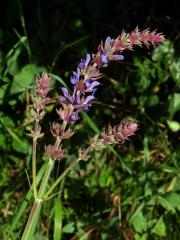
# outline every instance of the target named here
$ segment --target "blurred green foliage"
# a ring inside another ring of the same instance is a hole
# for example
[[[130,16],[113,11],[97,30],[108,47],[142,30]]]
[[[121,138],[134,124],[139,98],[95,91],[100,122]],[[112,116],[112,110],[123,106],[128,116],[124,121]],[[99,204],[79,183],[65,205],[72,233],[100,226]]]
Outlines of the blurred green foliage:
[[[110,148],[100,153],[95,153],[87,163],[81,163],[63,182],[59,188],[60,194],[44,205],[37,233],[35,239],[77,239],[84,240],[91,239],[114,240],[119,239],[152,240],[160,239],[175,240],[179,239],[180,212],[180,153],[179,149],[180,111],[180,60],[178,50],[178,25],[174,0],[170,7],[164,3],[163,7],[153,1],[153,3],[140,1],[120,1],[112,6],[110,11],[109,3],[105,1],[53,1],[30,1],[16,1],[6,2],[1,18],[0,35],[0,185],[1,196],[0,207],[0,239],[18,239],[22,232],[29,212],[32,196],[27,178],[31,178],[31,140],[25,135],[30,126],[27,120],[30,101],[30,94],[37,74],[46,71],[53,76],[53,89],[58,89],[63,85],[69,85],[69,76],[79,60],[88,51],[96,51],[97,45],[102,37],[109,35],[116,36],[123,28],[132,30],[137,23],[140,28],[151,27],[157,28],[166,33],[168,40],[154,50],[150,49],[146,51],[139,49],[133,52],[126,52],[124,62],[111,64],[109,68],[104,70],[105,76],[102,80],[102,85],[97,94],[97,98],[91,110],[86,114],[82,114],[82,118],[74,128],[77,132],[75,136],[63,144],[68,152],[64,161],[57,163],[51,181],[53,181],[76,156],[79,148],[88,144],[88,139],[106,126],[109,122],[117,123],[126,116],[136,118],[139,124],[139,130],[132,140],[119,148]],[[47,134],[39,145],[39,153],[38,168],[42,170],[38,173],[39,180],[44,173],[45,165],[42,155],[42,146],[45,141],[50,142],[48,135],[49,122],[56,119],[55,107],[58,103],[54,98],[54,102],[49,104],[46,118],[43,123],[43,129]],[[146,4],[152,6],[147,9]]]

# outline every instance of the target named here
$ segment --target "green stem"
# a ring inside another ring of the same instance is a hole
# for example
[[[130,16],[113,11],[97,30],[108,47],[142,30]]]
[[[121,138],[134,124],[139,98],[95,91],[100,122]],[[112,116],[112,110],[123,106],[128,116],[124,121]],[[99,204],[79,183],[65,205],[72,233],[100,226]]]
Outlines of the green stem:
[[[49,178],[50,175],[54,165],[54,161],[51,159],[49,159],[48,165],[46,171],[42,180],[42,182],[40,186],[40,188],[38,193],[38,197],[40,200],[43,196],[45,192]]]
[[[27,53],[28,51],[29,62],[32,63],[32,57],[31,50],[29,42],[27,33],[26,28],[25,21],[23,13],[22,5],[20,0],[18,2],[20,14],[20,19],[22,27],[24,34],[26,37],[27,44],[26,45]]]
[[[67,174],[68,172],[72,170],[75,165],[81,160],[81,158],[77,158],[79,159],[74,160],[64,171],[57,179],[47,192],[44,196],[44,198],[47,198],[48,196],[60,182]]]
[[[45,192],[50,175],[53,168],[54,162],[52,159],[49,159],[49,160],[46,171],[42,180],[38,194],[38,198],[35,198],[35,200],[33,204],[29,218],[27,223],[21,240],[30,240],[34,233],[36,225],[37,225],[39,215],[41,208],[42,202],[43,202],[42,198]]]
[[[33,235],[33,228],[34,230],[35,228],[35,222],[37,222],[37,221],[41,207],[41,203],[43,202],[36,200],[35,200],[32,207],[31,212],[29,216],[27,224],[22,237],[21,240],[30,240],[32,235]],[[33,227],[34,224],[34,228]]]
[[[35,198],[37,197],[36,177],[36,156],[37,142],[37,138],[33,138],[33,146],[32,161],[32,169],[33,185],[33,190]]]

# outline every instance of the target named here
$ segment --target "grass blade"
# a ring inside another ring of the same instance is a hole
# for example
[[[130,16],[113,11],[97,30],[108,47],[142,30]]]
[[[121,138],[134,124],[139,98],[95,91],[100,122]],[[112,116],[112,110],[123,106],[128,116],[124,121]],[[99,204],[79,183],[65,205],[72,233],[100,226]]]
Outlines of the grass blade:
[[[55,200],[55,207],[54,222],[54,229],[53,240],[61,240],[62,232],[62,218],[63,220],[62,212],[63,214],[62,209],[62,203],[60,198],[58,196]]]

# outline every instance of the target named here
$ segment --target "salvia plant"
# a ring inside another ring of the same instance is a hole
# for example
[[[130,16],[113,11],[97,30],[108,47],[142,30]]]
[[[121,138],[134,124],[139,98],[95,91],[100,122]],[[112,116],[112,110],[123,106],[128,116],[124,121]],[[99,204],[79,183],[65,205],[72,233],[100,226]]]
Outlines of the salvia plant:
[[[86,111],[90,108],[95,97],[96,90],[100,84],[99,80],[103,77],[102,68],[106,68],[111,61],[121,61],[125,58],[121,53],[126,50],[133,50],[135,46],[141,47],[144,45],[147,47],[152,46],[154,47],[164,41],[164,37],[161,33],[157,33],[148,29],[141,31],[136,26],[136,29],[130,33],[122,32],[117,38],[113,39],[108,36],[105,41],[101,41],[97,53],[93,54],[87,53],[85,58],[80,60],[76,70],[72,74],[70,81],[73,88],[70,90],[64,87],[61,88],[61,95],[59,98],[59,105],[56,110],[57,114],[57,120],[50,124],[50,130],[54,140],[54,144],[45,145],[44,150],[48,160],[47,167],[43,177],[41,183],[37,185],[37,172],[36,168],[37,152],[37,144],[39,139],[44,136],[41,127],[41,122],[45,115],[46,111],[46,105],[49,100],[48,94],[51,89],[51,78],[46,72],[39,76],[37,78],[34,92],[31,97],[32,103],[30,114],[30,118],[33,127],[28,135],[32,138],[32,183],[31,187],[33,192],[34,201],[22,238],[24,240],[30,240],[34,234],[43,202],[49,199],[55,195],[54,191],[56,187],[69,172],[81,161],[87,161],[90,157],[92,152],[100,150],[111,144],[121,144],[136,132],[138,125],[135,120],[123,120],[117,125],[113,127],[109,124],[108,129],[99,134],[94,136],[90,141],[89,146],[85,149],[80,149],[78,155],[77,159],[72,162],[47,190],[47,188],[51,173],[53,169],[55,160],[61,160],[64,156],[65,153],[62,144],[62,140],[70,138],[75,133],[71,126],[76,123],[80,117],[80,112]]]

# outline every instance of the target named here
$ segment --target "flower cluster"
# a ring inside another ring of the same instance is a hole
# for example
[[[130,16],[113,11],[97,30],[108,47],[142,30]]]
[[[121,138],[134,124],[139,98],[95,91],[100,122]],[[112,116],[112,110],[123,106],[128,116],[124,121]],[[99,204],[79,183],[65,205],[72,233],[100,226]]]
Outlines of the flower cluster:
[[[47,73],[43,73],[42,75],[37,78],[36,83],[35,93],[33,97],[33,105],[34,109],[39,111],[43,110],[47,101],[48,100],[47,95],[50,89],[50,82],[51,78],[49,77]]]
[[[64,151],[61,146],[57,147],[54,145],[48,144],[50,145],[45,146],[45,153],[48,158],[54,160],[59,160],[63,158],[64,156]]]
[[[113,144],[121,144],[126,140],[128,140],[130,136],[134,135],[138,128],[138,126],[136,122],[132,120],[124,120],[119,124],[113,127],[110,125],[109,124],[108,129],[100,134],[96,135],[92,138],[91,144],[92,150],[97,149],[95,150],[100,150],[104,148],[108,145]]]
[[[95,97],[94,96],[98,86],[100,84],[98,80],[104,75],[100,73],[100,69],[107,66],[110,61],[120,61],[124,59],[124,57],[121,53],[125,50],[132,50],[134,46],[142,46],[143,44],[148,47],[151,45],[154,46],[164,41],[164,36],[160,33],[152,32],[147,29],[141,32],[137,27],[135,30],[130,33],[122,32],[115,40],[110,37],[106,38],[105,42],[101,41],[96,54],[91,54],[87,53],[86,57],[79,62],[77,69],[73,73],[70,79],[71,83],[73,86],[73,91],[74,92],[70,93],[67,88],[63,87],[62,90],[63,96],[60,97],[60,102],[62,105],[63,109],[61,110],[59,115],[62,120],[72,124],[76,122],[79,118],[79,112],[83,110],[87,110],[91,105]]]
[[[33,138],[36,139],[41,137],[45,134],[41,133],[41,127],[39,123],[39,121],[43,119],[45,112],[45,106],[49,98],[48,99],[47,95],[50,90],[50,83],[51,79],[48,75],[47,73],[44,73],[36,79],[35,91],[32,97],[33,106],[31,108],[29,117],[31,122],[34,122],[34,128],[32,129],[30,134],[27,134]]]
[[[134,121],[122,121],[120,124],[112,128],[110,124],[106,132],[103,132],[101,135],[103,143],[107,145],[110,144],[120,144],[125,140],[127,140],[130,136],[134,135],[134,134],[138,127],[137,123]]]
[[[103,68],[108,66],[109,62],[114,61],[120,61],[124,59],[122,52],[125,50],[133,50],[133,46],[142,46],[143,44],[148,47],[151,45],[154,46],[164,41],[164,37],[161,33],[152,32],[147,29],[141,32],[137,27],[135,30],[130,33],[122,32],[117,38],[113,39],[108,36],[104,42],[102,40],[98,48],[98,52],[95,54],[91,54],[87,53],[85,58],[80,60],[76,70],[72,74],[70,80],[74,90],[71,93],[66,87],[61,87],[62,95],[59,99],[62,107],[56,111],[63,123],[53,123],[50,128],[53,136],[56,140],[55,144],[46,146],[45,149],[46,154],[53,159],[61,158],[62,154],[62,150],[60,146],[62,138],[63,140],[69,138],[74,134],[70,127],[70,124],[74,124],[79,118],[79,113],[82,111],[86,111],[91,106],[92,102],[95,98],[95,92],[100,84],[99,80],[104,75],[99,71]],[[43,117],[45,113],[44,109],[48,99],[47,95],[50,89],[50,77],[45,73],[37,78],[35,92],[33,96],[33,108],[31,112],[31,117],[36,121],[35,128],[31,133],[31,135],[37,138],[43,136],[39,122]],[[115,143],[120,143],[131,135],[137,128],[137,124],[130,122],[122,122],[121,124],[113,128],[109,126],[108,130],[101,135],[101,140],[97,144],[105,145]]]
[[[64,130],[62,125],[58,123],[53,123],[50,129],[53,136],[53,137],[61,139],[67,139],[71,137],[74,133],[72,129],[68,128],[70,129]]]

